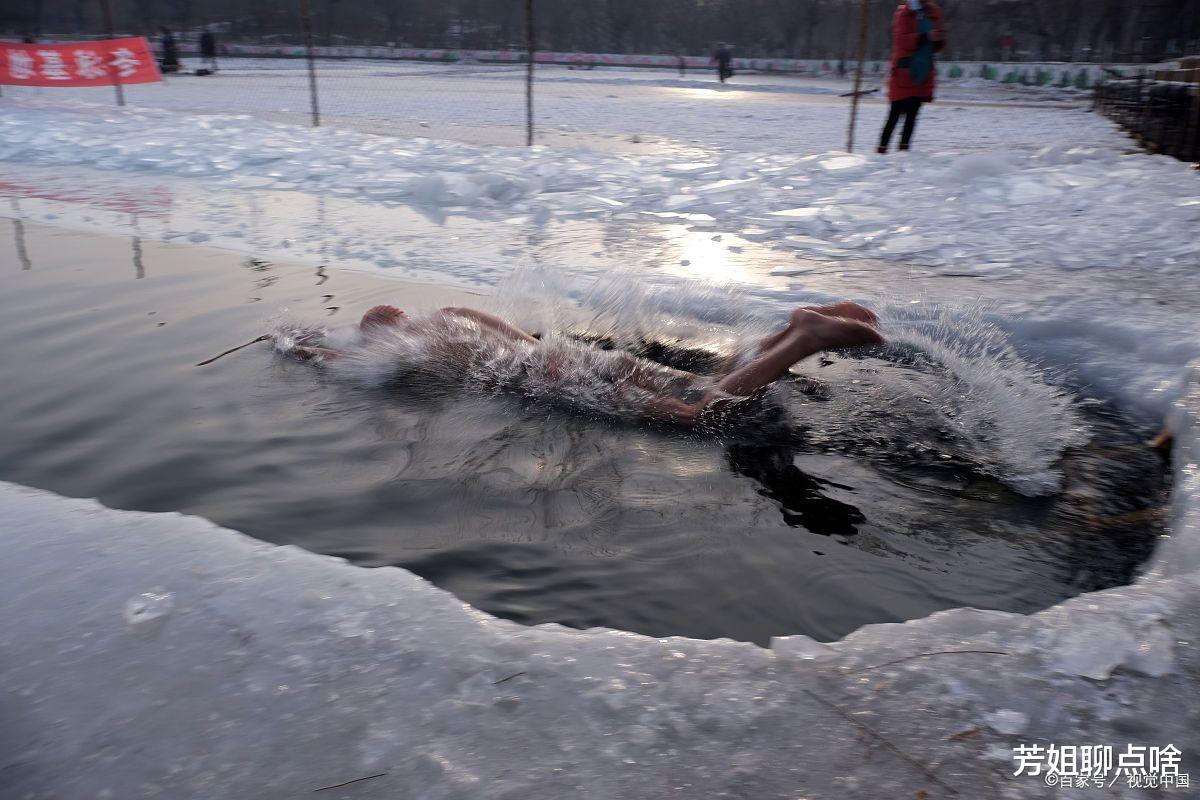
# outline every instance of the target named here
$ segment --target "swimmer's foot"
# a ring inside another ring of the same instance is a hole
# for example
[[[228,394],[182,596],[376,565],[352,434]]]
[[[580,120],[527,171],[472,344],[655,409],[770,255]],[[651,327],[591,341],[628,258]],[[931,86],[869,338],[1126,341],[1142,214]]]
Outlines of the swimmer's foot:
[[[360,322],[360,327],[364,330],[394,326],[404,315],[403,311],[391,305],[378,305],[368,310],[363,316]]]
[[[873,326],[877,326],[879,321],[878,316],[873,312],[861,305],[848,301],[843,301],[831,305],[814,307],[806,307],[796,310],[792,315],[792,324],[796,325],[803,316],[802,312],[810,311],[824,316],[858,321]]]

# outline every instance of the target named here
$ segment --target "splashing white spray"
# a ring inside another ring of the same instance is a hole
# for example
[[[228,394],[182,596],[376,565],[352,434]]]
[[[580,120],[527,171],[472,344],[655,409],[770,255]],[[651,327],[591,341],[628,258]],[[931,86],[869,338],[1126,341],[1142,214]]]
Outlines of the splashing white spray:
[[[699,282],[654,287],[618,274],[577,288],[541,269],[518,272],[489,302],[490,307],[544,334],[540,346],[499,341],[466,320],[436,331],[415,328],[367,338],[282,324],[273,337],[279,350],[296,353],[317,334],[345,354],[327,363],[330,373],[363,385],[378,385],[415,370],[434,380],[462,382],[485,392],[505,391],[566,406],[591,414],[626,416],[647,399],[646,389],[625,379],[626,355],[590,348],[562,334],[568,332],[606,338],[619,348],[632,348],[648,340],[733,354],[771,329],[766,320],[784,317],[786,310],[776,298],[751,297],[728,287]],[[1055,467],[1064,449],[1082,441],[1085,434],[1068,392],[1048,381],[1042,371],[1019,356],[1002,329],[985,318],[985,308],[951,309],[932,303],[875,302],[889,344],[880,357],[903,360],[917,351],[924,355],[924,368],[936,377],[921,384],[922,402],[928,404],[932,425],[952,433],[959,456],[1018,491],[1033,495],[1056,491],[1062,480]],[[905,434],[891,418],[899,386],[858,395],[854,423],[864,441]],[[828,302],[829,298],[812,297],[810,303]]]
[[[1049,382],[1044,372],[1020,357],[1001,328],[986,319],[986,308],[951,309],[928,303],[885,306],[881,315],[890,346],[894,349],[916,348],[935,362],[941,373],[937,396],[929,399],[948,427],[957,432],[981,470],[1000,479],[1021,493],[1036,495],[1055,491],[1061,485],[1061,475],[1054,469],[1065,448],[1084,442],[1087,435],[1069,392]]]

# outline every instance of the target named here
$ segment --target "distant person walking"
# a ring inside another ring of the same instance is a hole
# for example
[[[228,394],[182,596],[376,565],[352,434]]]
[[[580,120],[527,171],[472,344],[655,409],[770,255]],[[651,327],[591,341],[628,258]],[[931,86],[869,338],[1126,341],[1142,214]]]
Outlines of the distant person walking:
[[[181,67],[178,46],[174,37],[169,29],[164,26],[160,28],[160,47],[161,51],[160,60],[161,70],[165,73],[178,72]]]
[[[882,154],[887,152],[894,130],[902,115],[904,120],[899,147],[901,151],[908,151],[922,103],[933,101],[936,81],[934,54],[944,48],[944,35],[941,9],[931,0],[907,0],[895,12],[892,25],[893,49],[888,89],[890,109],[877,151]]]
[[[1011,33],[1002,37],[1000,41],[1001,56],[1001,60],[1005,61],[1009,61],[1013,60],[1013,55],[1015,47],[1015,40]]]
[[[217,47],[215,35],[210,29],[205,28],[200,37],[199,43],[202,65],[213,72],[217,72]]]
[[[727,44],[720,43],[712,58],[717,67],[718,77],[721,83],[725,82],[734,74],[731,66],[732,58],[731,50]]]

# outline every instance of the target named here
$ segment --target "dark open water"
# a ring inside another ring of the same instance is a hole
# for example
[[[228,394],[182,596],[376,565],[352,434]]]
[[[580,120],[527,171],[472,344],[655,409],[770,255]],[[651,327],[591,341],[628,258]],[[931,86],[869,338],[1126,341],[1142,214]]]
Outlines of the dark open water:
[[[95,496],[110,507],[198,514],[256,537],[344,557],[363,565],[403,565],[488,612],[523,622],[615,627],[654,635],[723,636],[760,642],[785,633],[833,639],[867,623],[901,620],[960,605],[1030,612],[1079,592],[1127,581],[1162,531],[1168,480],[1160,460],[1137,444],[1144,435],[1098,404],[1084,407],[1093,440],[1065,456],[1065,491],[1051,498],[1022,498],[949,452],[938,453],[938,436],[914,423],[908,444],[864,449],[845,437],[811,429],[819,413],[805,414],[807,431],[766,419],[757,431],[716,438],[575,416],[502,398],[407,396],[401,389],[365,390],[329,382],[309,366],[279,359],[261,345],[197,370],[192,363],[265,331],[267,317],[286,307],[294,317],[348,322],[374,303],[423,295],[428,306],[470,302],[460,296],[351,273],[276,265],[215,251],[59,231],[0,219],[0,335],[5,343],[0,391],[0,478],[76,496]],[[869,358],[832,357],[815,363],[787,390],[795,402],[815,410],[862,374],[875,381],[920,381],[909,368]]]

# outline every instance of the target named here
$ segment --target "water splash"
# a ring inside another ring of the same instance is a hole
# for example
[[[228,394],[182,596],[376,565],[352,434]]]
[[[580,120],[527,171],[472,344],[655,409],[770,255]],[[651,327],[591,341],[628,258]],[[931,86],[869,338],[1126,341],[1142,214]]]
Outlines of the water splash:
[[[647,380],[631,380],[630,360],[623,351],[646,353],[648,343],[670,352],[712,352],[714,362],[742,352],[787,317],[790,308],[778,299],[699,281],[654,285],[621,273],[580,285],[554,271],[534,267],[516,272],[488,303],[491,309],[542,335],[540,345],[499,340],[468,320],[417,323],[379,336],[361,337],[352,329],[328,330],[281,324],[273,340],[280,351],[297,354],[318,338],[344,354],[325,363],[331,374],[361,385],[379,386],[406,374],[420,375],[419,385],[468,386],[486,393],[504,392],[561,405],[592,416],[634,417],[654,393],[711,387],[711,378],[691,383],[666,370]],[[825,389],[835,402],[817,406],[777,388],[771,395],[776,405],[787,407],[804,435],[893,461],[913,457],[915,440],[931,441],[937,456],[963,462],[1022,493],[1034,495],[1056,491],[1062,480],[1055,467],[1065,449],[1084,440],[1085,434],[1069,393],[1017,353],[1002,328],[988,320],[985,308],[950,308],[935,303],[883,301],[871,304],[880,314],[888,346],[866,351],[868,356],[898,368],[885,375],[857,354],[860,368],[850,377],[844,372]],[[820,382],[820,363],[805,362],[795,370]],[[579,335],[615,348],[606,352],[578,341]],[[812,297],[813,305],[831,298]]]
[[[605,340],[618,347],[634,350],[646,342],[674,343],[693,348],[703,348],[726,355],[734,354],[774,329],[786,314],[747,292],[744,287],[697,279],[672,279],[656,283],[639,264],[594,278],[533,263],[512,271],[489,298],[489,307],[501,316],[519,321],[529,331],[565,331]]]
[[[589,415],[624,417],[641,415],[653,399],[664,395],[677,396],[692,392],[710,391],[714,381],[633,357],[621,349],[602,349],[552,331],[536,342],[498,335],[487,324],[466,316],[436,312],[422,316],[406,317],[391,327],[321,329],[285,322],[276,325],[271,335],[278,352],[321,364],[329,374],[359,385],[377,387],[403,382],[407,391],[453,392],[465,388],[483,394],[508,394],[569,407]]]
[[[892,352],[901,355],[921,352],[940,379],[932,384],[933,396],[928,398],[947,428],[955,432],[980,470],[993,475],[1021,493],[1036,495],[1056,491],[1062,482],[1055,465],[1066,448],[1086,441],[1086,431],[1068,391],[1052,383],[1042,370],[1020,357],[1005,332],[987,319],[987,308],[951,309],[931,302],[885,306],[882,316]]]

